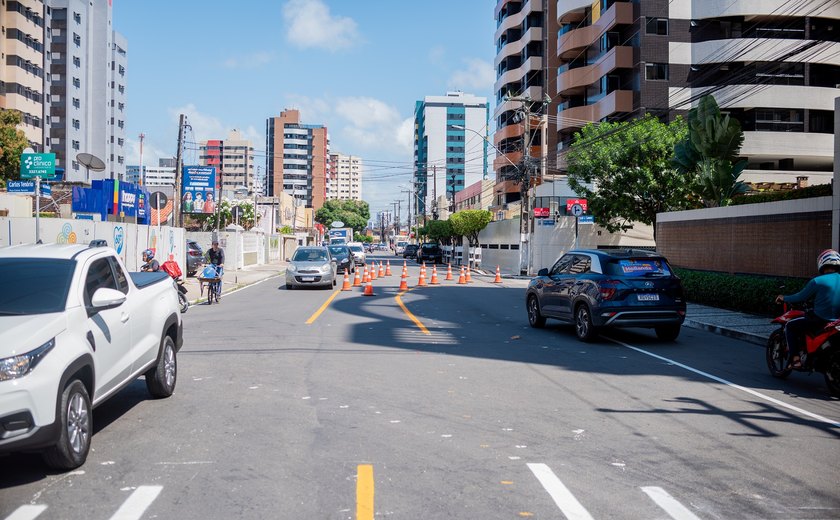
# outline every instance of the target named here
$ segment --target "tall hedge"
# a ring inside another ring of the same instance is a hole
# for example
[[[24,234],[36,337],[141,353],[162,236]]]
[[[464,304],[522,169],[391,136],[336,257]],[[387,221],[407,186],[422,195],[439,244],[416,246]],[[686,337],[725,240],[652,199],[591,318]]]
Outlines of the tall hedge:
[[[815,197],[832,196],[832,188],[831,184],[822,184],[798,189],[782,191],[771,191],[754,194],[747,194],[739,196],[733,198],[730,205],[738,205],[798,199]]]
[[[675,268],[675,271],[682,281],[687,301],[695,303],[760,315],[773,316],[779,314],[781,307],[773,303],[777,294],[791,294],[802,289],[808,280],[799,278],[759,276],[760,275],[734,274]]]

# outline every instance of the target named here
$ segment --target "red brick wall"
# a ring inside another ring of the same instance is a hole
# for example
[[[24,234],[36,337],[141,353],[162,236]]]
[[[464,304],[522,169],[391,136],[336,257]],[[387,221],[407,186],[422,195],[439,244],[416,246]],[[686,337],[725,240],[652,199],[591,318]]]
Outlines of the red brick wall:
[[[742,273],[809,278],[816,275],[816,258],[820,252],[831,247],[831,211],[816,211],[808,213],[787,214],[662,222],[658,223],[656,235],[657,248],[674,266],[695,269],[734,273]]]

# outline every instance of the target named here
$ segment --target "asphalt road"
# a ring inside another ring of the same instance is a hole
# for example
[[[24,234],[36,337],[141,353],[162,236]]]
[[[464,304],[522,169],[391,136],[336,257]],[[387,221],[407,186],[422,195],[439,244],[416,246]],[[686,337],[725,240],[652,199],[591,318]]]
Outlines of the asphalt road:
[[[362,296],[361,291],[285,290],[279,277],[225,296],[220,306],[194,306],[185,316],[186,342],[179,356],[179,381],[172,399],[150,400],[141,379],[95,410],[93,448],[85,467],[68,474],[49,473],[34,454],[0,458],[0,519],[369,519],[374,517],[415,519],[612,518],[645,519],[840,519],[840,401],[828,397],[821,375],[794,374],[785,382],[767,375],[761,347],[687,328],[676,343],[661,342],[646,330],[612,332],[593,344],[578,343],[570,327],[552,323],[542,330],[528,328],[523,299],[525,282],[508,280],[499,285],[474,277],[472,284],[415,288],[397,299],[400,268],[392,261],[393,277],[374,281],[375,297]],[[410,287],[417,285],[417,266],[410,266]]]

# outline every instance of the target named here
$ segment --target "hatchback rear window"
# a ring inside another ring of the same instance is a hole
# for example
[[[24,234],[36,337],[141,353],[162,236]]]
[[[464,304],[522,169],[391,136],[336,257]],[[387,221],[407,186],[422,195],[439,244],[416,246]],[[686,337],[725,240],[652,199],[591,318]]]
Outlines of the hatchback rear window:
[[[664,259],[648,258],[632,258],[628,259],[612,260],[606,263],[605,268],[605,274],[617,276],[635,277],[654,276],[670,276],[671,272],[667,264]]]

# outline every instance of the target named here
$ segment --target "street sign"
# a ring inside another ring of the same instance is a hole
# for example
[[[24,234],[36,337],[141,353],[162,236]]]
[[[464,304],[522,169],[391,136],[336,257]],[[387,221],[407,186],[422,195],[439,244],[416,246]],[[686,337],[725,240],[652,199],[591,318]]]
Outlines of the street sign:
[[[165,207],[168,201],[165,193],[158,191],[151,193],[150,199],[151,207],[156,208]]]
[[[582,224],[594,224],[594,216],[592,215],[584,215],[579,217],[579,223]]]
[[[51,185],[45,183],[41,183],[40,186],[41,192],[41,196],[51,196]]]
[[[550,215],[550,208],[546,207],[536,207],[533,209],[534,217],[537,218],[548,218]]]
[[[11,193],[23,193],[34,194],[35,188],[35,181],[15,181],[11,180],[7,182],[7,191]]]
[[[554,226],[555,224],[555,220],[553,219],[541,219],[539,222],[544,226]]]
[[[587,199],[566,199],[566,211],[571,213],[573,205],[580,205],[585,213],[588,209],[588,203]]]
[[[25,153],[21,155],[20,172],[21,179],[29,179],[37,177],[44,179],[53,179],[55,176],[55,169],[56,157],[54,153]]]
[[[581,217],[585,211],[582,205],[580,204],[573,204],[571,207],[571,213],[576,217]]]

